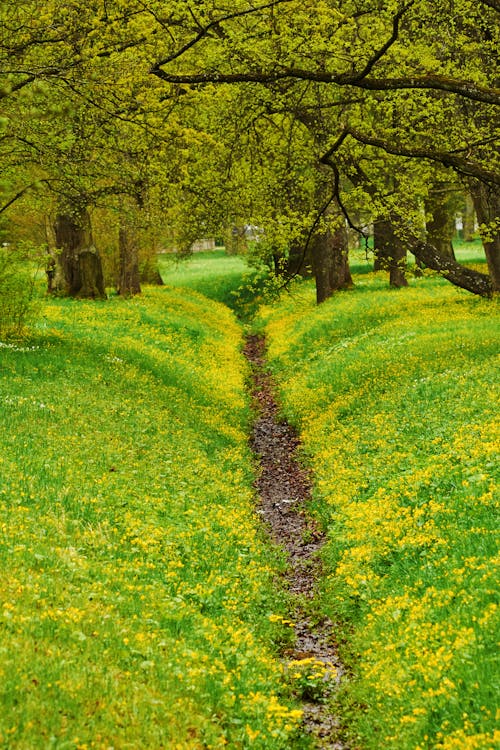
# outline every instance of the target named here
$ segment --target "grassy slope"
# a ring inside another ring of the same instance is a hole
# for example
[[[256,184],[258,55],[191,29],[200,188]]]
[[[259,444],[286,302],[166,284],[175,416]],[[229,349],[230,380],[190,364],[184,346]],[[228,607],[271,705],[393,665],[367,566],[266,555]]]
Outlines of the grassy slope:
[[[147,290],[141,299],[92,303],[57,300],[45,302],[43,321],[29,344],[0,346],[0,676],[0,746],[7,748],[171,748],[176,750],[219,747],[287,748],[300,716],[279,695],[282,674],[268,645],[278,635],[281,607],[272,582],[281,564],[262,539],[253,511],[251,458],[247,445],[248,409],[244,392],[244,366],[239,352],[240,330],[228,309],[189,291]]]
[[[251,273],[245,261],[241,256],[227,255],[224,250],[216,250],[196,253],[180,261],[176,261],[175,256],[166,254],[159,256],[159,264],[160,272],[165,283],[172,286],[189,288],[197,291],[212,299],[219,301],[234,309],[237,303],[235,292],[248,277]]]
[[[442,750],[492,750],[500,738],[494,734],[497,666],[495,641],[497,568],[495,564],[498,475],[498,315],[494,303],[472,297],[437,279],[427,279],[399,292],[387,289],[385,276],[362,275],[354,291],[339,295],[317,308],[310,285],[302,285],[296,295],[261,313],[260,325],[267,325],[270,361],[281,387],[285,415],[299,426],[316,477],[315,508],[328,530],[329,540],[324,552],[327,575],[323,585],[323,606],[332,616],[345,618],[352,623],[351,654],[356,660],[357,679],[348,686],[345,701],[353,706],[352,726],[362,746],[374,750],[414,750],[433,747]]]

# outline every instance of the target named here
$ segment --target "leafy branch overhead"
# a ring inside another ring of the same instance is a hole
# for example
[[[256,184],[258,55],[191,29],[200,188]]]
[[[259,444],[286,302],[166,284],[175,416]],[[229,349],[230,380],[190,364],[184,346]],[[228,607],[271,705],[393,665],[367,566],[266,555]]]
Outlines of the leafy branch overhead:
[[[384,170],[406,170],[407,159],[423,164],[454,172],[467,188],[478,194],[477,184],[487,185],[490,202],[496,203],[500,178],[497,148],[497,109],[500,99],[497,70],[499,38],[495,3],[460,1],[451,10],[432,0],[380,3],[375,9],[370,3],[299,3],[288,0],[259,5],[242,2],[225,13],[224,7],[209,2],[186,13],[184,34],[170,41],[168,53],[152,62],[151,73],[167,85],[197,92],[204,87],[232,87],[255,101],[270,95],[259,117],[277,124],[280,117],[295,122],[295,143],[298,137],[311,138],[318,162],[342,172],[336,182],[337,202],[348,217],[337,184],[351,181],[352,174],[369,173],[371,187],[365,184],[365,193],[373,196],[373,183],[385,183]],[[488,294],[500,284],[495,272],[499,261],[489,254],[491,280],[479,273],[472,282],[458,266],[451,271],[450,260],[442,261],[435,249],[415,240],[409,243],[417,257],[455,282],[481,294]],[[408,225],[406,197],[392,215]]]
[[[192,85],[208,83],[254,83],[267,84],[289,79],[355,87],[372,91],[419,90],[433,90],[453,93],[471,100],[498,105],[500,101],[500,88],[492,85],[484,86],[473,80],[434,72],[420,73],[415,70],[404,76],[391,76],[371,77],[372,70],[387,54],[391,48],[400,39],[401,22],[405,14],[416,4],[415,0],[403,5],[392,17],[392,31],[389,37],[379,48],[374,50],[361,69],[351,69],[358,63],[354,54],[349,61],[350,70],[328,70],[328,62],[322,57],[312,56],[316,65],[307,68],[294,64],[282,64],[279,59],[273,60],[269,66],[253,67],[251,59],[242,59],[237,72],[229,72],[223,68],[210,70],[210,66],[197,73],[171,72],[163,68],[181,57],[214,33],[218,43],[229,37],[221,32],[221,28],[225,23],[249,15],[256,15],[294,0],[277,0],[272,3],[221,16],[200,29],[194,37],[168,56],[155,62],[151,68],[151,72],[166,82]]]
[[[342,269],[333,287],[327,283],[325,295],[352,282],[347,268],[345,218],[350,228],[397,220],[394,237],[404,235],[406,248],[459,285],[485,295],[500,288],[500,253],[497,227],[500,175],[498,128],[500,34],[497,1],[454,0],[453,4],[430,0],[203,0],[193,3],[188,0],[95,0],[90,4],[72,0],[63,6],[55,0],[22,0],[1,4],[0,154],[5,180],[1,204],[5,215],[24,202],[41,200],[41,192],[26,187],[39,184],[61,215],[78,215],[87,226],[86,212],[101,208],[115,212],[118,225],[123,219],[173,227],[178,248],[184,253],[200,235],[224,236],[229,229],[247,225],[265,227],[265,240],[254,252],[287,278],[312,267],[316,279],[331,276],[334,255]],[[441,184],[472,197],[483,236],[489,274],[474,284],[458,264],[452,274],[429,236],[425,248],[414,242],[424,203],[428,214],[434,187]],[[395,275],[403,260],[392,258]]]

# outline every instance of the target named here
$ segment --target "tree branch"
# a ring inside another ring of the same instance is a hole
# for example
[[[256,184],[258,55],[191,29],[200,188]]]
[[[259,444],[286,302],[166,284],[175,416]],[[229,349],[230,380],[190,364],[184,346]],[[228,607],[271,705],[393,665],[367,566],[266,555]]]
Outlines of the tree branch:
[[[340,188],[340,173],[336,164],[330,161],[328,164],[332,169],[334,173],[334,182],[335,196],[338,204],[350,228],[361,236],[362,236],[365,244],[365,249],[368,250],[368,245],[369,235],[364,230],[353,223],[342,199]]]
[[[182,56],[186,52],[193,47],[205,37],[214,29],[222,23],[275,7],[277,5],[294,1],[292,0],[274,0],[262,6],[248,8],[242,11],[236,11],[212,21],[205,26],[201,28],[197,35],[178,50],[171,55],[158,61],[152,66],[151,71],[153,74],[158,75],[158,70],[163,66]],[[195,23],[199,25],[195,19]]]
[[[354,75],[354,81],[352,85],[356,82],[364,80],[369,74],[375,65],[384,55],[397,40],[399,36],[399,27],[401,19],[408,9],[414,4],[415,0],[410,0],[410,2],[402,7],[398,13],[394,16],[392,34],[382,47],[377,51],[360,72]]]
[[[315,231],[318,226],[321,219],[329,207],[336,197],[336,193],[335,190],[325,203],[319,210],[308,232],[306,240],[303,246],[302,253],[296,268],[292,273],[288,274],[286,278],[285,287],[295,278],[299,275],[301,269],[304,263],[311,240]]]
[[[5,204],[0,208],[0,215],[4,212],[14,203],[18,200],[32,188],[37,184],[43,182],[48,182],[45,180],[41,180],[36,183],[31,183],[22,189],[12,198]]]
[[[149,72],[166,82],[179,84],[236,83],[253,83],[266,84],[288,79],[312,81],[377,91],[410,90],[435,90],[449,92],[471,100],[492,104],[500,105],[500,88],[485,87],[470,81],[452,78],[438,75],[414,76],[404,78],[358,79],[358,74],[337,74],[320,71],[311,71],[298,68],[289,68],[270,72],[262,70],[252,72],[226,73],[212,71],[196,74],[170,74],[155,65]]]
[[[436,90],[456,94],[464,98],[485,103],[500,105],[500,89],[493,87],[485,87],[470,81],[433,74],[424,76],[412,76],[405,78],[365,79],[354,84],[360,88],[376,91],[393,90]]]
[[[401,214],[391,207],[391,215],[404,232],[404,238],[408,242],[409,248],[416,258],[429,268],[436,271],[453,284],[479,296],[488,297],[492,296],[493,286],[490,276],[464,266],[456,262],[453,258],[441,255],[433,245],[415,235],[410,225]],[[353,185],[360,185],[370,194],[380,198],[376,188],[358,165],[350,164],[347,170],[346,175]],[[323,162],[333,168],[333,164],[328,157]]]
[[[364,134],[352,128],[346,128],[336,142],[321,159],[327,159],[335,153],[345,139],[349,135],[359,142],[373,147],[380,148],[387,153],[398,156],[411,158],[426,159],[443,164],[443,166],[452,168],[456,171],[485,183],[500,185],[500,174],[485,169],[475,162],[459,156],[451,152],[434,152],[427,149],[412,149],[397,143],[389,143],[385,140]]]
[[[21,89],[35,80],[36,76],[34,74],[30,74],[27,78],[13,85],[6,90],[0,90],[0,99],[4,98]]]

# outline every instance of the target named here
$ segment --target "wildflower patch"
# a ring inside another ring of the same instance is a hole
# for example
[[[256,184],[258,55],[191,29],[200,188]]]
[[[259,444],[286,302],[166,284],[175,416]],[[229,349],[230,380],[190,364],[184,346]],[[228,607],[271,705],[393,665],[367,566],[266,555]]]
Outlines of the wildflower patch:
[[[244,388],[245,364],[239,351],[241,332],[230,310],[193,292],[151,288],[139,299],[102,302],[45,301],[42,320],[30,343],[0,347],[0,603],[1,746],[15,748],[170,748],[190,750],[225,747],[289,748],[302,714],[284,692],[281,666],[272,645],[284,627],[285,606],[273,583],[283,564],[270,548],[254,514],[253,465],[247,442],[249,411]]]
[[[347,686],[344,698],[346,720],[366,748],[394,750],[445,748],[489,750],[496,745],[495,708],[498,554],[498,337],[498,314],[494,302],[475,299],[434,279],[421,282],[404,291],[385,290],[377,277],[364,276],[354,289],[315,308],[312,291],[302,284],[300,294],[261,312],[269,340],[269,361],[280,386],[285,416],[297,425],[315,477],[314,506],[318,520],[326,527],[329,540],[323,551],[326,577],[322,585],[322,607],[333,619],[341,617],[353,627],[349,655],[354,664],[355,677]]]

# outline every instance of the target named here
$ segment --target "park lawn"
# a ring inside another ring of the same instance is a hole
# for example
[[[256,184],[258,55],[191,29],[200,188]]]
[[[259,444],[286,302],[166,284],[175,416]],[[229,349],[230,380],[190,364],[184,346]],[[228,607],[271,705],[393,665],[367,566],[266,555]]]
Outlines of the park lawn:
[[[243,256],[226,254],[224,248],[219,250],[196,252],[189,256],[178,258],[175,254],[165,253],[158,256],[159,269],[163,280],[168,285],[195,290],[234,309],[238,302],[237,290],[254,275],[255,271],[250,269]]]
[[[286,635],[283,598],[275,583],[284,561],[268,544],[254,514],[253,463],[247,443],[249,412],[244,386],[246,371],[241,352],[241,330],[228,308],[185,289],[147,289],[142,297],[128,301],[115,297],[105,302],[44,300],[41,319],[28,341],[0,343],[0,688],[0,747],[21,749],[154,748],[289,748],[302,713],[283,694],[282,671],[272,643]]]
[[[343,622],[349,643],[343,654],[355,671],[341,698],[354,745],[371,750],[491,750],[499,744],[495,713],[498,695],[497,606],[498,558],[498,303],[476,298],[434,277],[411,282],[410,289],[390,290],[385,274],[357,276],[355,289],[315,307],[313,286],[304,283],[279,304],[263,308],[257,323],[268,335],[270,365],[279,383],[284,415],[298,427],[315,479],[313,511],[328,532],[323,555],[326,575],[321,585],[321,608],[333,618]]]

